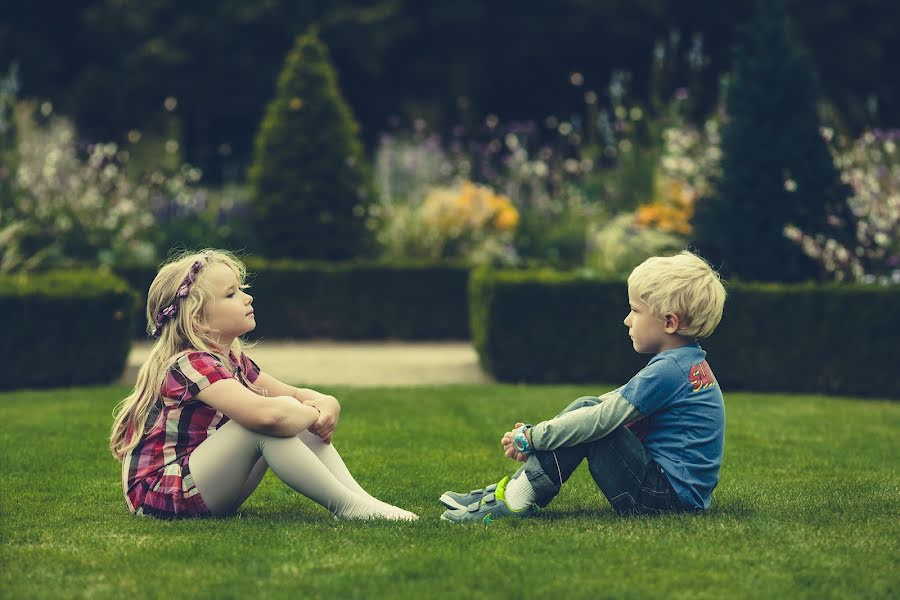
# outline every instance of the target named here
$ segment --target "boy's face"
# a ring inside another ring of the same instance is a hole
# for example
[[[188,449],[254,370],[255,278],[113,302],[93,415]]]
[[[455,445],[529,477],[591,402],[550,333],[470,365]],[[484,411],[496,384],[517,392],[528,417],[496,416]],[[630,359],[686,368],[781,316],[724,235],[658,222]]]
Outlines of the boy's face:
[[[667,320],[652,314],[649,307],[633,291],[630,287],[628,291],[630,311],[623,323],[629,328],[629,336],[632,340],[634,349],[637,353],[646,353],[657,354],[669,348],[672,342],[672,335],[667,330]]]

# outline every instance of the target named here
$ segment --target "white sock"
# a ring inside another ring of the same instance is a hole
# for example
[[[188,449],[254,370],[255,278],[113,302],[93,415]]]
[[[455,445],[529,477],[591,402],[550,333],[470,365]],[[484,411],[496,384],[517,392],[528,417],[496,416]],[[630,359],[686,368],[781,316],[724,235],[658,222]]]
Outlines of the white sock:
[[[413,521],[419,519],[415,514],[382,502],[365,501],[357,495],[356,500],[345,504],[339,507],[334,513],[338,519],[361,520],[379,519]]]
[[[524,472],[517,477],[509,481],[505,489],[505,499],[508,507],[513,510],[521,510],[535,503],[535,490]]]

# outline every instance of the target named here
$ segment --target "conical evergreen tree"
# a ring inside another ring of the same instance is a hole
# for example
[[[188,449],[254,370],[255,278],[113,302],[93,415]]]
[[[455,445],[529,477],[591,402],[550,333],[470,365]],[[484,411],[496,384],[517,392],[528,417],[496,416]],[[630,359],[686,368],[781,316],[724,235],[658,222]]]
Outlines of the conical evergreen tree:
[[[373,196],[371,173],[366,163],[362,145],[357,136],[358,126],[348,106],[341,96],[327,50],[314,28],[300,36],[288,54],[278,79],[275,97],[268,106],[256,137],[253,160],[248,175],[251,197],[251,216],[260,250],[272,258],[339,260],[361,255],[367,247],[364,218],[366,206]]]
[[[759,281],[798,281],[821,276],[820,267],[782,234],[785,225],[792,224],[809,233],[826,231],[828,213],[841,213],[846,205],[847,189],[841,182],[827,147],[819,132],[820,124],[816,111],[817,85],[812,65],[806,54],[793,40],[788,16],[780,0],[758,0],[755,16],[740,32],[726,98],[727,119],[722,136],[722,176],[715,197],[699,201],[695,221],[695,243],[705,256],[722,269],[726,276]]]

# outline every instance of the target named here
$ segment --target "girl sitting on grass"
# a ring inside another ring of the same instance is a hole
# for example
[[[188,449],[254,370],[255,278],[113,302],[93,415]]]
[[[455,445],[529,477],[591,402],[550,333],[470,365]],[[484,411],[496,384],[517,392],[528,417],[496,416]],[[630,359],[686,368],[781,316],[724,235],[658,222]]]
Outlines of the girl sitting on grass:
[[[122,462],[122,479],[126,502],[131,513],[168,517],[223,515],[236,510],[256,488],[268,468],[290,487],[325,507],[339,519],[415,520],[417,515],[374,498],[355,481],[331,442],[341,409],[336,398],[311,390],[292,387],[261,371],[242,350],[240,337],[256,328],[252,297],[245,292],[245,267],[232,254],[214,249],[177,257],[161,267],[149,289],[147,304],[148,332],[157,339],[147,360],[141,367],[133,393],[118,405],[109,445],[114,456]]]

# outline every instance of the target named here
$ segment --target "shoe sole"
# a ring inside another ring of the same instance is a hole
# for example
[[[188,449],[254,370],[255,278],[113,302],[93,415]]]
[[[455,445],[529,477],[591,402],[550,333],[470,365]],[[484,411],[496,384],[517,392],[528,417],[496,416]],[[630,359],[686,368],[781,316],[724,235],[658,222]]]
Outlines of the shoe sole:
[[[445,506],[451,509],[463,509],[467,508],[467,507],[454,500],[452,497],[445,493],[440,498],[440,502]]]

